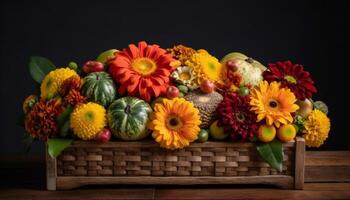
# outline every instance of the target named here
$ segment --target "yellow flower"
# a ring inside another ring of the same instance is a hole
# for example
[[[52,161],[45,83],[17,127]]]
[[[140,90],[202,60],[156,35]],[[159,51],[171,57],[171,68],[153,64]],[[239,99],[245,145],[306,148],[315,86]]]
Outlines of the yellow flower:
[[[73,70],[68,68],[60,68],[50,72],[50,73],[46,75],[41,84],[40,91],[41,89],[41,98],[44,99],[51,96],[51,97],[56,95],[58,92],[62,83],[67,79],[74,75],[77,76],[79,75]]]
[[[99,132],[106,126],[106,111],[104,107],[100,105],[95,103],[90,102],[86,104],[81,104],[75,108],[71,115],[70,124],[71,127],[75,135],[84,140],[87,140],[94,139]]]
[[[251,110],[255,112],[258,116],[256,117],[258,122],[266,118],[266,122],[269,126],[273,124],[278,127],[282,124],[288,124],[293,122],[293,118],[290,114],[294,112],[300,107],[295,104],[296,100],[297,100],[295,96],[289,89],[285,88],[280,88],[280,83],[276,82],[268,83],[267,81],[263,81],[251,91],[251,98],[250,105],[252,106]]]
[[[307,118],[304,123],[304,126],[305,130],[303,131],[304,135],[303,136],[305,140],[306,145],[309,147],[320,147],[324,142],[327,138],[330,130],[330,124],[331,126],[330,120],[326,115],[326,114],[319,110],[315,109],[310,114]]]
[[[161,147],[169,149],[175,149],[182,148],[188,146],[192,142],[197,139],[197,136],[200,130],[199,126],[201,122],[200,119],[199,110],[194,107],[192,103],[182,98],[175,98],[171,100],[165,99],[160,103],[155,104],[154,111],[152,115],[150,120],[149,127],[153,131],[152,135],[155,140],[159,143]]]
[[[204,50],[199,50],[194,54],[193,54],[189,60],[185,62],[185,66],[186,65],[192,68],[194,72],[197,76],[197,80],[196,80],[198,84],[205,80],[211,80],[215,82],[216,83],[223,83],[222,79],[223,67],[216,57],[214,57]]]

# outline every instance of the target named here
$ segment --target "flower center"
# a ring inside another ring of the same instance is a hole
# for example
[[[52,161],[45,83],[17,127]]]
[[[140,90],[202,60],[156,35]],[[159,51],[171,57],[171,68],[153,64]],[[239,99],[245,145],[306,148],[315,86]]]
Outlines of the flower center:
[[[183,125],[183,124],[180,118],[174,115],[169,116],[167,119],[167,123],[166,121],[167,128],[171,129],[172,130],[176,130],[180,129]]]
[[[270,108],[273,108],[274,109],[278,107],[279,105],[278,101],[277,101],[273,99],[271,100],[270,100],[268,104]]]
[[[214,63],[210,62],[208,63],[209,69],[211,69],[212,71],[216,71],[216,67]]]
[[[143,58],[136,58],[132,63],[132,69],[139,73],[143,75],[147,75],[152,74],[155,70],[156,72],[157,67],[156,63],[152,60],[151,59],[142,57]]]
[[[85,113],[85,119],[88,121],[92,121],[94,117],[94,113],[91,111],[89,111]]]
[[[238,121],[242,123],[245,121],[245,115],[243,113],[239,112],[240,113],[236,113],[235,116],[237,120]]]
[[[284,79],[289,82],[295,84],[297,83],[297,81],[293,76],[287,75],[283,77],[285,78]]]
[[[191,76],[188,72],[182,72],[179,76],[180,79],[183,80],[188,80],[192,77]]]

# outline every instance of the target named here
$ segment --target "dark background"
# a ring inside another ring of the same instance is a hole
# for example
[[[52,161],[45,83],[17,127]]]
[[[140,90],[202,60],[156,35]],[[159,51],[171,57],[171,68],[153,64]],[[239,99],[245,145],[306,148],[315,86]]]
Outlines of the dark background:
[[[131,43],[136,43],[141,40],[159,44],[165,48],[181,43],[197,49],[204,48],[219,58],[232,51],[239,51],[247,54],[265,64],[272,62],[289,59],[294,62],[304,64],[306,70],[310,71],[319,91],[313,98],[327,102],[330,108],[330,117],[332,121],[331,133],[328,140],[321,149],[334,150],[349,150],[350,133],[345,130],[345,114],[347,107],[346,93],[349,79],[346,73],[349,59],[349,35],[346,29],[350,24],[347,20],[348,3],[337,1],[223,1],[217,0],[208,2],[200,1],[94,1],[90,2],[86,1],[30,1],[23,3],[5,0],[0,2],[1,26],[0,30],[1,96],[0,154],[21,154],[23,149],[20,140],[23,130],[15,124],[21,109],[22,101],[36,89],[28,70],[28,60],[31,55],[41,55],[49,58],[58,66],[66,65],[70,61],[75,61],[80,64],[89,59],[94,59],[101,51],[112,48],[121,49]],[[43,153],[43,144],[36,143],[31,153]]]

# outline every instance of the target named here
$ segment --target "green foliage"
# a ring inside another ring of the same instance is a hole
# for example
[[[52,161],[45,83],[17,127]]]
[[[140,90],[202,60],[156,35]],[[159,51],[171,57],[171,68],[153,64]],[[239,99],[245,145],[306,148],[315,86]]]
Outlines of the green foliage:
[[[56,69],[55,65],[49,60],[46,58],[38,56],[33,56],[30,58],[29,67],[30,73],[32,77],[37,83],[41,83],[41,82],[47,74],[51,71]]]
[[[48,151],[49,155],[53,158],[55,158],[65,149],[70,146],[73,141],[73,139],[64,139],[52,138],[47,140],[48,147]]]
[[[69,105],[65,108],[65,109],[57,118],[57,122],[59,130],[59,133],[61,137],[66,137],[68,135],[70,128],[70,114],[72,113],[73,109],[73,107]]]
[[[274,140],[274,141],[267,143],[257,143],[257,150],[262,158],[273,168],[274,168],[280,172],[282,171],[283,153],[283,147],[282,143],[277,140]]]

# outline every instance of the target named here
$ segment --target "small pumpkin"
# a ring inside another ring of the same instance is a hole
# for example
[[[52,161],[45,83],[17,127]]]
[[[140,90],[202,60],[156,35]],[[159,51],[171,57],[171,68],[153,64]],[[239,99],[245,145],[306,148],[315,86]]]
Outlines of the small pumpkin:
[[[113,101],[116,97],[116,89],[115,84],[114,84],[112,79],[108,73],[104,72],[94,72],[84,77],[83,82],[84,82],[82,88],[81,93],[88,98],[89,101],[92,101],[97,103],[105,107],[109,106]]]
[[[107,117],[109,126],[114,136],[120,139],[127,140],[140,140],[148,136],[150,132],[147,128],[147,124],[149,120],[149,117],[152,111],[150,105],[143,100],[133,97],[124,97],[114,101],[108,108]]]

